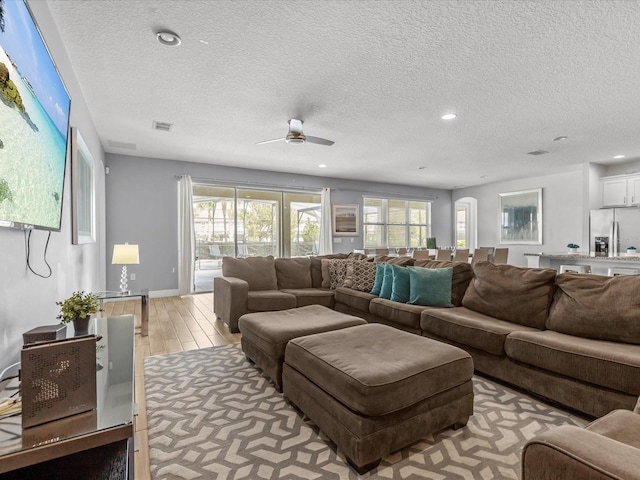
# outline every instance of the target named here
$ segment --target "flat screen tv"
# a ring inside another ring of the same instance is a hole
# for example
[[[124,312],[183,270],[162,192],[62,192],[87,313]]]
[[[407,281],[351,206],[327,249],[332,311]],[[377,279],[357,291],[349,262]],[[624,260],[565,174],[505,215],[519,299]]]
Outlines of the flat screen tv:
[[[28,7],[24,0],[4,0],[0,6],[0,226],[19,228],[36,228],[57,231],[61,229],[62,204],[66,165],[69,124],[70,98],[57,69]]]

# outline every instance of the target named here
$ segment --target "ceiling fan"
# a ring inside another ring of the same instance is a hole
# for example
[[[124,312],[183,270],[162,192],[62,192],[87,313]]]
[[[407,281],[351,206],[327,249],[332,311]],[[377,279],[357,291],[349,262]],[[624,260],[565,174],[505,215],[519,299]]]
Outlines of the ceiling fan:
[[[306,142],[329,146],[333,145],[334,141],[312,136],[308,136],[303,133],[302,127],[303,121],[296,119],[291,119],[288,121],[289,127],[289,133],[283,138],[274,139],[260,142],[257,143],[258,145],[281,141],[285,141],[290,144],[301,144]]]

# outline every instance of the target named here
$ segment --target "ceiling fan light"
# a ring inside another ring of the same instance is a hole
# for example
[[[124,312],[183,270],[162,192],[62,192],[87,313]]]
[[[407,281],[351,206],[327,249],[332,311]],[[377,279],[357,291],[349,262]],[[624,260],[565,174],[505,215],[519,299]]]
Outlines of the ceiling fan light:
[[[304,143],[305,140],[303,138],[297,137],[292,137],[290,138],[286,138],[286,142],[290,144],[300,144]]]

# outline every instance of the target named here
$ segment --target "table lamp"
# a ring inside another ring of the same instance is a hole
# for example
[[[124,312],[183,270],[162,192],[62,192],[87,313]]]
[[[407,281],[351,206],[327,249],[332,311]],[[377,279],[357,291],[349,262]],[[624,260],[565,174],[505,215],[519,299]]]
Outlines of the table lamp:
[[[126,243],[124,244],[115,244],[113,249],[112,264],[117,265],[122,265],[122,269],[120,287],[120,294],[129,294],[127,282],[127,269],[126,265],[131,264],[139,264],[139,254],[138,245],[131,245]]]

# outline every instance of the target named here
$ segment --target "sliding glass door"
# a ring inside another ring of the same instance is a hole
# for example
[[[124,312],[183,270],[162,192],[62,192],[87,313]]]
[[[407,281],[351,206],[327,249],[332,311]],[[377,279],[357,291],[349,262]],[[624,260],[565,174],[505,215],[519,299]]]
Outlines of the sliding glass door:
[[[196,243],[195,292],[211,291],[213,287],[213,277],[221,275],[222,256],[242,257],[271,255],[275,257],[305,256],[318,253],[320,225],[320,193],[295,193],[278,191],[203,184],[199,183],[193,185],[194,216]]]
[[[264,256],[268,255],[279,256],[281,250],[280,239],[280,215],[282,199],[282,192],[257,190],[237,189],[237,251],[236,256]]]

